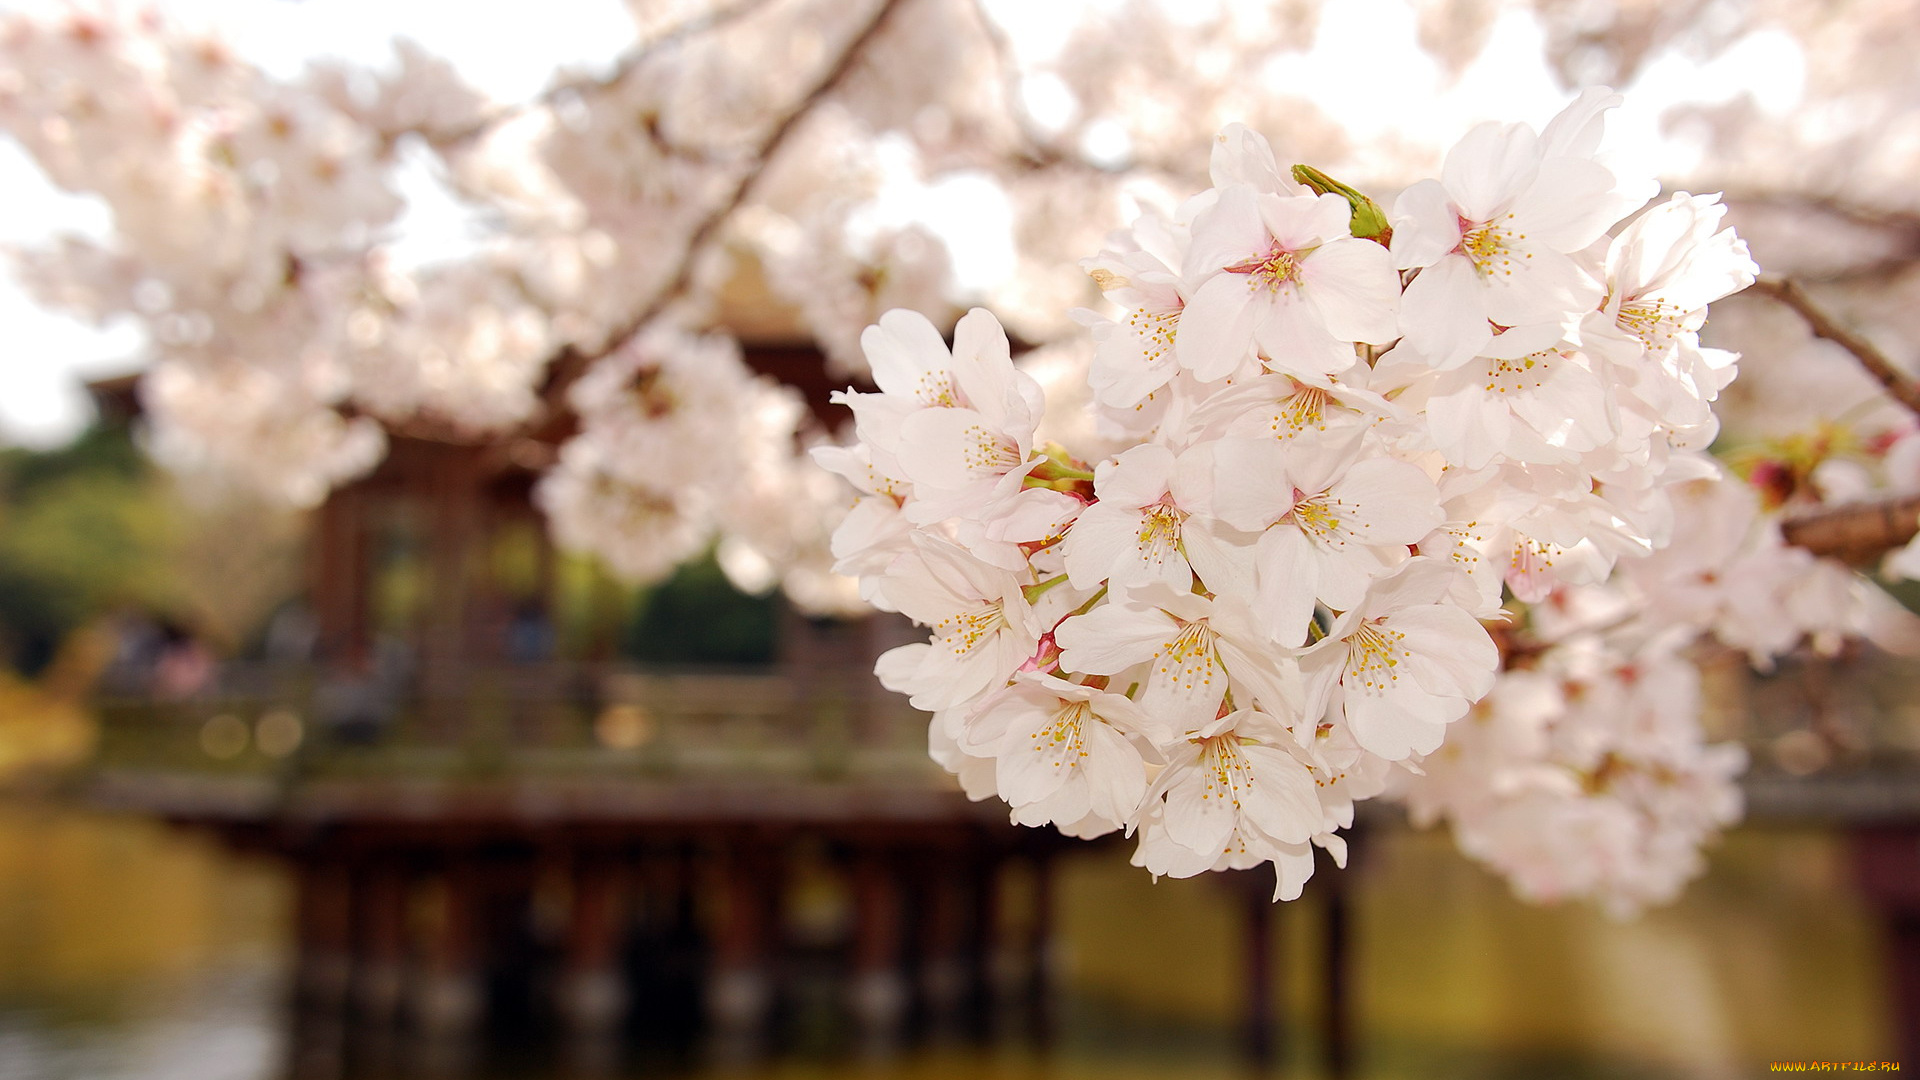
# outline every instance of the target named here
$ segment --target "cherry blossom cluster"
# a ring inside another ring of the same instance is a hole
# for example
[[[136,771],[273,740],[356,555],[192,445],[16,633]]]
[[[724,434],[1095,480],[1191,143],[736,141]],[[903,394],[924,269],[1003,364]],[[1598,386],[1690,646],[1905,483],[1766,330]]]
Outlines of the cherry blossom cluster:
[[[1538,604],[1523,606],[1502,675],[1491,693],[1450,730],[1442,748],[1424,759],[1421,774],[1396,777],[1396,788],[1417,823],[1447,821],[1463,851],[1507,876],[1521,897],[1541,901],[1587,895],[1621,916],[1672,899],[1701,869],[1700,846],[1740,815],[1736,777],[1746,763],[1740,746],[1707,744],[1701,725],[1703,674],[1695,660],[1728,653],[1763,667],[1805,641],[1824,651],[1862,637],[1892,652],[1912,655],[1920,641],[1913,618],[1882,591],[1843,566],[1786,544],[1752,487],[1703,478],[1672,486],[1674,542],[1643,557],[1624,561],[1607,583],[1558,589]]]
[[[879,393],[846,393],[859,441],[814,455],[862,493],[832,542],[842,572],[860,575],[864,597],[931,628],[932,638],[883,655],[879,679],[931,714],[932,752],[976,798],[997,793],[1018,821],[1087,837],[1122,828],[1139,839],[1134,863],[1172,877],[1273,863],[1279,899],[1299,896],[1319,845],[1343,863],[1355,802],[1444,773],[1450,729],[1495,687],[1515,614],[1606,583],[1615,569],[1668,547],[1677,529],[1673,486],[1720,476],[1702,450],[1716,431],[1711,403],[1733,374],[1733,356],[1698,344],[1707,304],[1751,283],[1755,269],[1714,196],[1674,195],[1629,220],[1654,184],[1614,173],[1597,154],[1611,94],[1589,90],[1541,132],[1514,123],[1478,126],[1448,154],[1441,176],[1408,187],[1391,210],[1308,167],[1283,171],[1260,135],[1232,125],[1212,151],[1212,187],[1164,216],[1147,215],[1083,265],[1121,315],[1082,314],[1096,346],[1089,376],[1097,446],[1075,450],[1035,439],[1047,403],[991,315],[977,309],[959,322],[950,348],[924,317],[891,311],[862,338]],[[1647,823],[1637,859],[1663,844],[1689,852],[1730,815],[1733,751],[1702,747],[1684,694],[1645,711],[1682,716],[1680,737],[1587,734],[1577,753],[1538,739],[1508,754],[1521,772],[1558,752],[1579,791],[1637,791],[1626,814]],[[1434,778],[1417,797],[1426,816],[1453,814],[1470,852],[1504,852],[1496,819],[1469,806],[1493,800],[1529,839],[1553,849],[1553,830],[1513,802],[1481,798],[1491,763],[1451,786]],[[1599,877],[1532,887],[1524,858],[1485,855],[1533,893],[1652,895]],[[1573,640],[1537,648],[1595,687],[1626,668],[1576,660]],[[1568,691],[1551,711],[1569,732],[1593,729]],[[1615,726],[1636,723],[1604,708],[1592,714]],[[1518,688],[1477,707],[1491,716]]]
[[[534,489],[559,546],[595,555],[620,577],[639,582],[657,581],[719,539],[721,563],[736,580],[755,590],[782,585],[811,611],[846,611],[858,604],[848,581],[828,573],[827,535],[840,516],[838,485],[814,468],[802,468],[792,449],[805,410],[797,392],[747,369],[736,341],[723,335],[700,335],[662,324],[597,363],[568,393],[581,427]]]
[[[790,46],[792,34],[732,33],[649,51],[605,81],[576,77],[529,106],[504,107],[471,90],[445,62],[401,41],[391,70],[374,73],[321,62],[291,80],[268,76],[212,37],[186,31],[156,12],[74,9],[58,16],[0,18],[0,124],[62,188],[100,197],[114,232],[18,256],[25,281],[48,303],[99,321],[131,318],[145,331],[152,364],[141,388],[152,449],[173,467],[306,506],[381,462],[389,432],[469,442],[575,429],[539,482],[540,501],[562,546],[599,554],[617,574],[647,582],[719,541],[723,565],[744,585],[784,585],[808,611],[846,611],[852,587],[828,573],[827,534],[844,509],[832,485],[798,455],[805,411],[795,396],[749,374],[731,337],[683,330],[725,322],[718,298],[735,261],[722,249],[693,254],[688,295],[637,326],[633,313],[666,289],[679,250],[741,161],[729,155],[809,69],[764,55]],[[877,235],[869,259],[842,255],[847,218],[875,186],[838,184],[839,172],[871,173],[870,132],[847,117],[780,163],[776,204],[755,206],[733,223],[740,247],[759,254],[798,297],[823,341],[853,340],[872,315],[862,297],[937,307],[948,255],[942,246]],[[473,246],[409,265],[394,250],[405,188],[438,173],[455,203],[475,212]],[[756,58],[770,77],[714,95],[714,67]],[[562,354],[585,370],[567,394],[552,362]]]
[[[385,449],[378,426],[365,417],[345,418],[334,406],[345,398],[346,372],[333,360],[308,290],[348,287],[331,257],[394,220],[403,204],[381,174],[379,145],[362,127],[319,98],[270,82],[212,41],[161,32],[157,17],[78,13],[49,24],[12,16],[0,28],[0,124],[63,189],[98,195],[112,214],[117,234],[111,245],[77,237],[27,259],[23,279],[48,302],[97,320],[132,314],[146,325],[155,357],[145,401],[161,432],[155,446],[173,462],[236,474],[298,501],[316,501],[334,483],[371,465]]]

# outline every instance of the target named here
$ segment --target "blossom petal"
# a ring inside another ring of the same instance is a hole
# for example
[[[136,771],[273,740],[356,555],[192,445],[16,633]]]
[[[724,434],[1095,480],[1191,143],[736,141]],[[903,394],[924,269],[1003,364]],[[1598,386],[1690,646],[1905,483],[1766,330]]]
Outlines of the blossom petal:
[[[1151,658],[1179,631],[1175,619],[1156,608],[1108,602],[1087,613],[1067,619],[1054,632],[1055,641],[1063,649],[1062,664],[1068,670],[1090,674],[1115,674],[1134,664]]]
[[[1249,783],[1241,798],[1240,812],[1265,835],[1284,843],[1304,843],[1320,829],[1322,814],[1315,783],[1307,767],[1285,751],[1274,747],[1242,744],[1239,752],[1247,758]]]
[[[1302,292],[1320,312],[1330,333],[1337,339],[1384,344],[1398,336],[1399,282],[1387,250],[1371,240],[1335,239],[1317,249],[1301,263]]]
[[[1493,337],[1487,318],[1487,303],[1473,267],[1465,256],[1449,255],[1423,270],[1407,287],[1402,299],[1401,320],[1402,344],[1426,358],[1431,367],[1442,370],[1456,367],[1477,355]]]
[[[1444,185],[1437,180],[1427,179],[1413,184],[1396,199],[1392,215],[1391,255],[1395,269],[1410,269],[1430,266],[1461,245],[1460,219]]]
[[[1215,381],[1231,373],[1249,357],[1252,347],[1255,323],[1261,312],[1254,286],[1245,275],[1220,273],[1205,281],[1195,292],[1181,313],[1175,337],[1175,351],[1181,365],[1203,382]]]
[[[1443,165],[1441,181],[1459,209],[1459,215],[1470,221],[1487,221],[1508,210],[1512,202],[1533,183],[1539,166],[1536,134],[1526,124],[1489,122],[1475,126],[1449,151]]]
[[[1203,753],[1199,761],[1168,789],[1163,818],[1167,837],[1178,845],[1196,853],[1216,855],[1224,850],[1234,831],[1237,815],[1230,792],[1224,784],[1210,783],[1211,754]]]
[[[1266,531],[1256,545],[1255,566],[1262,629],[1275,641],[1286,647],[1296,647],[1304,641],[1319,588],[1319,560],[1314,557],[1312,542],[1299,529],[1289,525],[1280,525]]]

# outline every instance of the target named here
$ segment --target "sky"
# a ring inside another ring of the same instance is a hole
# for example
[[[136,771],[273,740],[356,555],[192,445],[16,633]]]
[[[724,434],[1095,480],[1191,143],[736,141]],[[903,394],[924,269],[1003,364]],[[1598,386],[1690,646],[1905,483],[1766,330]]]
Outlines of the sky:
[[[392,37],[410,37],[451,61],[475,87],[503,102],[527,99],[545,87],[557,68],[604,69],[634,38],[633,22],[618,0],[569,0],[539,5],[476,5],[458,0],[165,0],[160,10],[184,25],[217,29],[238,53],[276,75],[294,76],[309,58],[334,57],[373,67],[388,62]],[[1481,56],[1453,83],[1416,44],[1412,11],[1406,0],[1343,0],[1326,5],[1313,49],[1274,67],[1272,83],[1278,90],[1339,87],[1326,111],[1361,139],[1391,131],[1461,133],[1473,121],[1493,117],[1542,124],[1569,99],[1544,68],[1540,28],[1524,10],[1502,16]],[[39,308],[9,272],[0,271],[0,324],[8,329],[0,358],[0,444],[56,445],[78,432],[90,416],[83,381],[139,369],[143,338],[132,325],[96,328]],[[1698,151],[1659,130],[1658,115],[1677,101],[1718,102],[1747,91],[1769,110],[1786,111],[1799,97],[1797,46],[1783,36],[1755,35],[1705,67],[1670,57],[1655,61],[1628,90],[1628,103],[1610,122],[1609,143],[1627,165],[1664,173],[1685,171]],[[990,276],[1010,261],[1004,211],[980,182],[961,178],[935,187],[897,193],[883,212],[890,218],[916,217],[947,238],[962,281]],[[103,203],[58,192],[19,147],[0,137],[0,248],[37,247],[65,231],[104,238],[111,226]],[[1075,3],[987,0],[987,7],[1008,27],[1024,60],[1043,63],[1062,48]],[[456,242],[461,223],[446,207],[416,198],[417,208],[400,224],[404,241],[419,258]],[[56,3],[0,0],[0,12],[58,10]],[[1048,87],[1033,83],[1028,102],[1044,113]],[[428,192],[428,184],[402,176],[404,192]]]

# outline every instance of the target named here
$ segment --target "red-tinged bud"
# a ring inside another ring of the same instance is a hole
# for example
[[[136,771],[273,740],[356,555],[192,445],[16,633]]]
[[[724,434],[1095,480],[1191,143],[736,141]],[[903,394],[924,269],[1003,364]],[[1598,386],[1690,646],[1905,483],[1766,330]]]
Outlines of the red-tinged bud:
[[[1760,461],[1752,466],[1748,474],[1748,483],[1760,493],[1764,504],[1769,509],[1777,509],[1790,499],[1798,486],[1795,471],[1787,464],[1777,461]]]
[[[1040,636],[1035,653],[1020,666],[1018,672],[1054,672],[1058,670],[1058,662],[1062,651],[1055,641],[1051,631]]]

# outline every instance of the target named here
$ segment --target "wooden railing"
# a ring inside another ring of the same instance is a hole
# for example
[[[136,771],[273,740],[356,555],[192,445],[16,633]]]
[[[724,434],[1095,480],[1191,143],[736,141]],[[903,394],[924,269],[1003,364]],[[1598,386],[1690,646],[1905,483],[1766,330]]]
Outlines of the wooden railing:
[[[176,699],[109,690],[95,701],[101,729],[97,771],[171,776],[249,778],[282,786],[302,778],[626,778],[752,784],[770,780],[827,784],[872,779],[890,784],[948,786],[926,754],[926,716],[879,686],[867,670],[674,670],[553,664],[505,666],[473,673],[459,685],[395,684],[331,677],[310,666],[232,666],[204,693]],[[1737,658],[1709,667],[1702,693],[1709,738],[1743,742],[1752,760],[1745,780],[1752,816],[1762,818],[1920,819],[1920,698],[1911,691],[1913,668],[1905,661],[1871,658],[1790,660],[1771,676],[1753,676]]]
[[[618,774],[746,779],[772,776],[824,780],[878,774],[902,778],[939,773],[926,757],[925,716],[875,685],[869,672],[699,671],[545,664],[504,666],[470,673],[455,685],[332,676],[307,665],[228,667],[203,692],[175,698],[109,687],[94,702],[102,730],[95,768],[239,776],[329,776]]]

